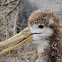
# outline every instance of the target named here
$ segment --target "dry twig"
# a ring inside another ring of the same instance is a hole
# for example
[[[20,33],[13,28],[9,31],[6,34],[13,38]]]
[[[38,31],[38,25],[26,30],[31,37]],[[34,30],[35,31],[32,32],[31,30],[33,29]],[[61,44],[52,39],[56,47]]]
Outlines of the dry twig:
[[[14,9],[18,6],[21,0],[18,0],[17,4],[13,7],[13,9],[8,12],[10,13],[8,13],[4,16],[1,18],[0,17],[0,21],[4,19],[10,14],[12,13]]]
[[[3,6],[9,5],[8,4],[16,1],[17,0],[14,0],[10,1],[4,2]],[[0,5],[1,7],[1,3]]]

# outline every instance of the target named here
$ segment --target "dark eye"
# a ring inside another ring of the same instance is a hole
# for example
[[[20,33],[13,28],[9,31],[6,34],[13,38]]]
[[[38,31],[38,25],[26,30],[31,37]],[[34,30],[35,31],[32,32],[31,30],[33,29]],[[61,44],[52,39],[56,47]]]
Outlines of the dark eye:
[[[43,25],[39,25],[39,28],[43,28],[44,26]]]

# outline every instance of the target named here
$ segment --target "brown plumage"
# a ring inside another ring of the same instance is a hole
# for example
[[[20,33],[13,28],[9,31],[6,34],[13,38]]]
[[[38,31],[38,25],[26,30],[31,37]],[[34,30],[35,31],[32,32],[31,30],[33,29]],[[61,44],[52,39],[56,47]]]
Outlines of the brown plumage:
[[[45,25],[46,26],[51,28],[52,30],[53,28],[53,33],[49,38],[50,41],[49,44],[50,47],[46,49],[44,50],[46,50],[45,53],[48,53],[49,60],[48,58],[47,62],[62,62],[61,60],[62,52],[62,48],[61,50],[62,46],[62,37],[61,26],[61,22],[59,17],[58,16],[57,17],[55,13],[49,10],[36,10],[38,11],[34,11],[29,18],[29,20],[28,24],[32,26],[34,24],[39,24],[44,23]],[[50,24],[49,20],[52,19],[54,22]]]

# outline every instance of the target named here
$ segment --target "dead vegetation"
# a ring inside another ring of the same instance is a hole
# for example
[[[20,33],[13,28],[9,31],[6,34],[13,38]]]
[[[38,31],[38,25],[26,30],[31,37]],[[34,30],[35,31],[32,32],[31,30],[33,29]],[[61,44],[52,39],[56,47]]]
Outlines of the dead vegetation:
[[[16,34],[16,22],[19,8],[19,3],[22,1],[20,0],[0,0],[0,42],[2,42],[2,41],[11,37]],[[25,47],[23,46],[16,49],[10,52],[4,56],[0,57],[0,62],[34,62],[37,57],[37,56],[36,52],[37,54],[37,49],[36,45],[34,45],[30,43],[30,44],[25,45]],[[0,51],[4,49],[13,45],[15,45],[13,44],[11,45],[10,45],[0,48]],[[21,29],[21,28],[20,27],[20,29]]]

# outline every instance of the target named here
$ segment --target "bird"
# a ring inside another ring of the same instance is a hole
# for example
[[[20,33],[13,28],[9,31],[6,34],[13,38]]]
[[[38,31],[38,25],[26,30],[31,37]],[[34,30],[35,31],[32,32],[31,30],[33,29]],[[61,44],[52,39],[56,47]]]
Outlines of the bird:
[[[30,26],[31,32],[34,33],[33,38],[34,39],[33,43],[38,45],[38,53],[40,54],[40,62],[61,62],[60,59],[60,54],[61,56],[60,51],[60,47],[61,37],[60,24],[60,18],[56,16],[53,12],[46,10],[47,11],[41,10],[36,10],[38,11],[33,12],[29,18],[29,22],[28,22]],[[39,60],[37,61],[38,62],[39,62]]]
[[[31,14],[28,19],[28,27],[23,30],[21,30],[23,31],[17,34],[11,38],[4,41],[0,43],[0,47],[2,47],[15,42],[18,41],[18,43],[13,46],[6,49],[0,52],[0,56],[1,56],[7,53],[7,52],[12,50],[25,44],[31,42],[34,44],[36,44],[38,47],[38,58],[34,61],[37,62],[61,62],[62,51],[61,48],[62,43],[60,42],[62,42],[61,38],[62,40],[61,26],[61,22],[60,17],[56,15],[53,11],[49,10],[37,10],[32,13]]]

